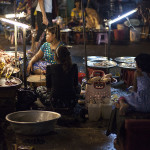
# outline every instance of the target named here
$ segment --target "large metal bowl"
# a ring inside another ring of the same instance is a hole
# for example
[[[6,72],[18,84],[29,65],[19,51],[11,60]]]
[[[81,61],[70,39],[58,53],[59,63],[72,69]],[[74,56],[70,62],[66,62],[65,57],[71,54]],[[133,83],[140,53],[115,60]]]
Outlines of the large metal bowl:
[[[118,66],[122,68],[129,69],[136,69],[136,63],[119,63]]]
[[[100,56],[87,56],[87,61],[95,61],[93,62],[99,61],[103,61],[108,60],[108,57]],[[85,57],[82,58],[85,59]]]
[[[105,61],[97,62],[91,61],[87,61],[87,65],[88,67],[101,68],[111,68],[116,66],[118,64],[116,62],[107,60]]]
[[[116,56],[115,61],[125,63],[135,63],[135,57],[126,56],[124,57],[117,57]]]
[[[12,127],[15,132],[15,133],[25,135],[43,135],[49,133],[49,132],[54,130],[54,128],[56,121],[62,116],[58,113],[50,111],[34,110],[30,110],[28,111],[20,111],[8,114],[7,116],[6,114],[6,120],[10,123]]]

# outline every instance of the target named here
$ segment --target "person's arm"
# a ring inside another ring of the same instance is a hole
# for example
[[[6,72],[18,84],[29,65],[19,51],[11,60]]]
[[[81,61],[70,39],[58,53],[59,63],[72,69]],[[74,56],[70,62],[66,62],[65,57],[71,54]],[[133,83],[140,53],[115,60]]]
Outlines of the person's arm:
[[[43,19],[43,24],[48,25],[49,22],[48,21],[45,10],[44,5],[44,0],[38,0],[40,8],[42,13]]]
[[[33,67],[32,69],[33,64],[43,58],[44,54],[42,50],[40,49],[32,58],[29,63],[27,69],[28,74],[30,71],[33,71]]]

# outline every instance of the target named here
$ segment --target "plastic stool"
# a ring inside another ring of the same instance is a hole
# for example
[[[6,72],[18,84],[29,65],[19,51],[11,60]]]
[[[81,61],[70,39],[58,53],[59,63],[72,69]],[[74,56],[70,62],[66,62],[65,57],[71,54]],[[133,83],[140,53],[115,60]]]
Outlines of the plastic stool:
[[[108,44],[108,37],[107,33],[97,33],[97,41],[96,39],[98,46],[101,42],[102,43]],[[104,38],[101,37],[104,36]]]

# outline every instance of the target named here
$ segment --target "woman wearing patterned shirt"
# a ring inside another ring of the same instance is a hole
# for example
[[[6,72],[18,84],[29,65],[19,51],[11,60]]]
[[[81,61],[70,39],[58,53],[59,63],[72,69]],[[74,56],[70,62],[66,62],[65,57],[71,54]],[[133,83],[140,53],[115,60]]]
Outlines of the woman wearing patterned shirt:
[[[81,5],[81,1],[79,0],[75,0],[75,8],[72,9],[71,14],[71,19],[70,23],[71,23],[75,24],[72,26],[76,26],[81,24],[82,22],[82,16]]]
[[[42,45],[40,49],[32,58],[28,65],[27,70],[28,74],[30,71],[33,72],[35,74],[45,74],[46,72],[46,68],[47,64],[56,64],[56,61],[54,59],[54,53],[57,48],[62,45],[64,44],[58,39],[60,39],[59,28],[60,27],[55,26],[57,27],[49,27],[47,28],[46,37],[46,41],[48,42],[46,42]]]

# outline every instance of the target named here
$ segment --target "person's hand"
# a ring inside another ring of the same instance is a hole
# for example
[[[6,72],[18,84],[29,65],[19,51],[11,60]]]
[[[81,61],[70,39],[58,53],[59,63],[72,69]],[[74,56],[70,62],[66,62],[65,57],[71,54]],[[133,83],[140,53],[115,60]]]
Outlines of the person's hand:
[[[46,70],[42,70],[42,74],[46,75],[44,74],[46,74]]]
[[[129,106],[127,103],[123,103],[120,105],[119,114],[121,115],[125,115],[127,110]]]
[[[27,68],[27,72],[29,75],[30,71],[33,71],[33,67],[31,62],[30,61]]]
[[[43,24],[48,25],[49,22],[48,21],[47,17],[43,17]]]
[[[120,108],[120,104],[117,102],[114,103],[115,107],[119,109]]]
[[[79,23],[83,23],[83,20],[81,19],[80,18]]]

